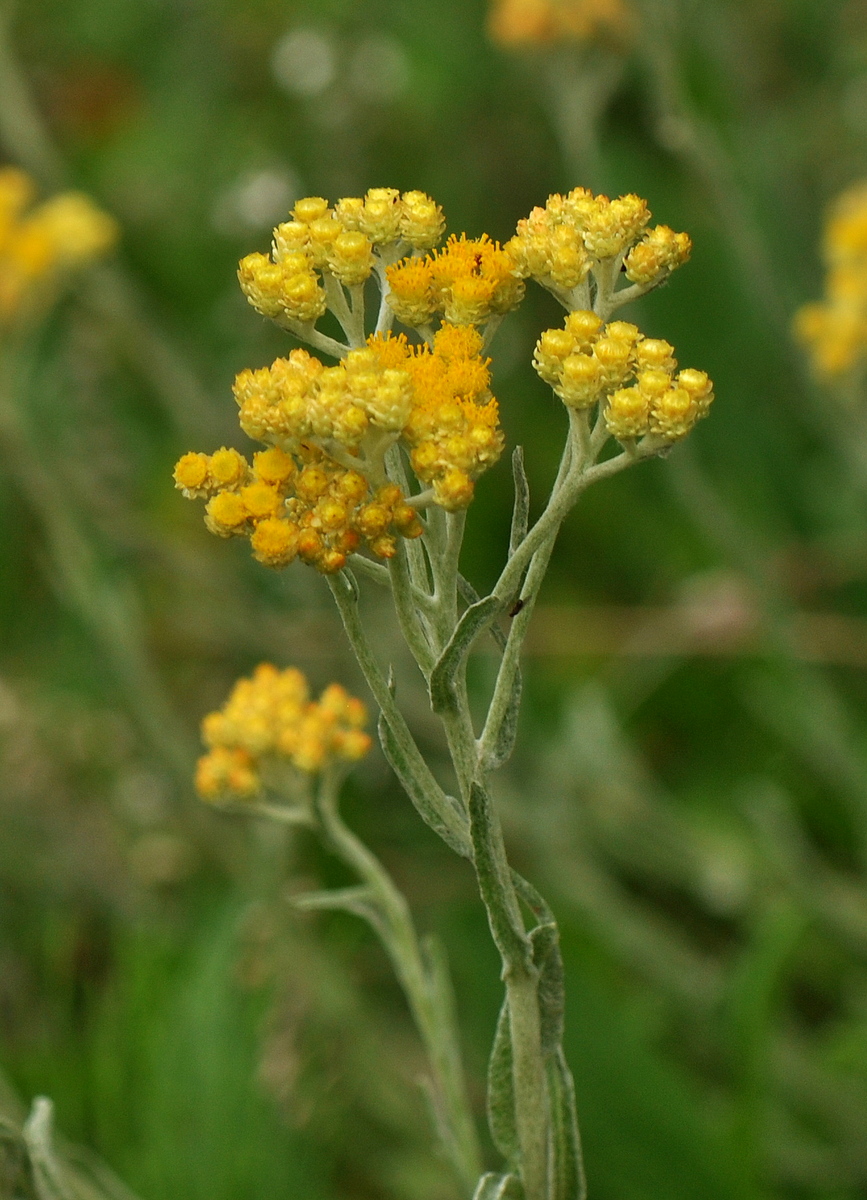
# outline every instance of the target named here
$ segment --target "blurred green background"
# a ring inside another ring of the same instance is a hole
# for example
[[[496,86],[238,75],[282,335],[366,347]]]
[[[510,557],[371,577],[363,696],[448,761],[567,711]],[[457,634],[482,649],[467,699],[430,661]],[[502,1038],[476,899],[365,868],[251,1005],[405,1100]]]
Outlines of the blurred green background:
[[[359,195],[372,185],[427,190],[444,206],[451,231],[506,239],[534,204],[578,184],[646,196],[657,220],[693,235],[694,259],[663,289],[624,313],[717,383],[712,417],[670,455],[594,488],[566,524],[531,636],[520,747],[499,788],[516,864],[546,892],[562,923],[569,995],[567,1050],[576,1079],[592,1200],[854,1200],[867,1190],[867,397],[856,388],[844,399],[815,387],[789,334],[795,308],[821,293],[820,233],[826,202],[867,171],[867,7],[862,0],[645,0],[628,43],[501,47],[488,38],[483,0],[33,0],[5,9],[0,42],[0,151],[53,189],[87,190],[123,227],[117,256],[85,275],[44,324],[12,417],[0,425],[0,1068],[22,1100],[51,1095],[63,1135],[98,1154],[144,1200],[455,1200],[445,1167],[434,1153],[417,1079],[424,1064],[399,992],[370,933],[347,917],[293,914],[289,893],[343,877],[317,846],[203,808],[191,791],[198,722],[258,660],[302,666],[317,690],[334,678],[362,691],[321,578],[299,566],[274,576],[250,560],[245,542],[218,542],[170,483],[178,454],[242,443],[229,388],[238,369],[265,364],[292,344],[247,307],[233,275],[240,255],[268,247],[270,229],[300,195]],[[499,1006],[498,966],[469,872],[421,824],[375,752],[352,782],[346,813],[408,891],[421,928],[441,933],[452,961],[475,1103],[483,1116],[485,1061]],[[564,414],[529,365],[538,330],[561,321],[553,300],[533,289],[493,342],[496,388],[509,444],[523,443],[537,502],[559,458]],[[478,485],[463,569],[479,587],[491,582],[506,544],[511,479],[506,459]],[[431,758],[443,755],[420,688],[406,699]],[[401,657],[387,613],[368,614],[385,655]],[[474,675],[483,687],[492,664],[480,653]]]

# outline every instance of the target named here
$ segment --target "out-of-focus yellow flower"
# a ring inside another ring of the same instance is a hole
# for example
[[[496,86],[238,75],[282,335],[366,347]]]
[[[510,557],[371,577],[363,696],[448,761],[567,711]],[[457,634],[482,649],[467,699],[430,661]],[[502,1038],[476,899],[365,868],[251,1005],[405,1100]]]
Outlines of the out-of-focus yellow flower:
[[[796,336],[806,346],[817,374],[830,378],[842,376],[867,362],[867,180],[849,188],[838,197],[830,211],[823,237],[823,257],[827,268],[824,300],[803,306],[796,315],[794,325]]]
[[[618,320],[604,325],[595,313],[579,310],[568,315],[564,328],[545,331],[537,343],[534,365],[541,376],[570,409],[586,410],[600,404],[608,432],[623,443],[650,435],[670,443],[686,435],[698,419],[706,415],[713,398],[712,384],[705,372],[688,368],[675,374],[677,366],[670,343],[644,337],[635,325]]]
[[[271,765],[288,764],[307,774],[317,773],[333,763],[357,761],[367,753],[372,741],[363,729],[368,717],[364,704],[336,683],[328,686],[317,701],[311,699],[305,676],[294,667],[281,671],[269,663],[259,664],[251,677],[237,681],[224,707],[207,715],[202,722],[202,737],[209,750],[198,762],[195,780],[198,793],[206,800],[246,799],[258,794]]]
[[[117,240],[118,228],[115,221],[82,193],[72,192],[59,194],[32,208],[36,187],[26,173],[15,167],[0,168],[0,324],[11,324],[48,304],[64,275],[107,252]]]
[[[521,48],[565,42],[605,41],[619,45],[628,42],[634,27],[634,12],[626,0],[492,0],[488,21],[488,29],[493,40],[506,47]]]

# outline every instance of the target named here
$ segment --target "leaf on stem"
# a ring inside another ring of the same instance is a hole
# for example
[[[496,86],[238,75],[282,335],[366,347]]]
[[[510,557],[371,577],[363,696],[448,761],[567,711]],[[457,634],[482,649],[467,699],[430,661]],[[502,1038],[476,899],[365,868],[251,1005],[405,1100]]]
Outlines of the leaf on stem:
[[[529,516],[529,487],[525,471],[523,446],[516,446],[512,455],[512,468],[515,494],[509,545],[509,558],[514,553],[518,546],[524,539],[527,533]]]
[[[443,839],[450,848],[463,857],[472,857],[468,834],[461,827],[466,820],[454,799],[440,792],[435,794],[433,790],[435,783],[414,771],[410,757],[381,714],[378,723],[378,734],[385,757],[417,811],[428,826]],[[454,825],[448,824],[442,819],[439,811],[444,802],[452,806],[455,813]]]
[[[458,590],[461,597],[468,606],[476,604],[481,598],[474,587],[462,574],[458,573],[457,578]],[[507,635],[497,623],[493,623],[490,627],[491,636],[500,650],[505,650],[507,642]]]
[[[524,1200],[524,1192],[519,1180],[512,1174],[501,1175],[503,1174],[488,1173],[481,1179],[472,1200]]]
[[[515,746],[522,693],[522,680],[520,670],[516,670],[509,699],[499,726],[494,744],[491,750],[485,757],[483,767],[489,771],[497,770],[510,758]]]
[[[433,710],[438,714],[457,711],[459,702],[455,685],[455,679],[472,645],[481,632],[489,625],[501,608],[501,601],[493,596],[488,596],[467,608],[461,617],[452,636],[434,667],[430,677],[429,686],[430,699]]]
[[[23,1127],[22,1136],[28,1152],[32,1174],[32,1179],[37,1200],[73,1200],[72,1188],[57,1158],[54,1143],[53,1118],[53,1103],[45,1097],[38,1097],[34,1100],[31,1112]]]
[[[538,926],[529,932],[533,953],[533,960],[539,972],[538,992],[540,1017],[541,1048],[544,1054],[549,1055],[557,1051],[562,1043],[565,1007],[565,988],[563,964],[559,944],[559,931],[555,923],[549,922]]]
[[[303,911],[343,911],[359,917],[369,923],[376,932],[385,938],[387,928],[372,891],[367,886],[354,886],[345,888],[302,893],[290,899],[293,906]]]
[[[520,1163],[520,1146],[516,1122],[512,1048],[508,1004],[507,1000],[501,1007],[488,1068],[488,1082],[487,1103],[489,1127],[494,1144],[510,1167],[518,1171]]]
[[[534,886],[516,871],[512,869],[511,874],[512,883],[517,895],[535,917],[539,924],[554,924],[555,920],[552,909]]]
[[[470,826],[475,866],[481,894],[486,907],[493,938],[507,967],[522,967],[526,970],[533,970],[532,950],[516,903],[509,903],[509,898],[514,897],[509,868],[495,829],[495,820],[489,796],[481,786],[474,782],[470,790]]]
[[[553,1180],[552,1200],[586,1200],[586,1186],[581,1145],[577,1119],[573,1081],[561,1047],[547,1062],[546,1069],[552,1126]]]

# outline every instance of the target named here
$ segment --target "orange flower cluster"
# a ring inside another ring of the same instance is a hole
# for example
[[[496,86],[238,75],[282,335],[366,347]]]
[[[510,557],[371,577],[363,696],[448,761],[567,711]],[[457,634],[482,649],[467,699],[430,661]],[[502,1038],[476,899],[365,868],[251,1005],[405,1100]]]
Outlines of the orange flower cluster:
[[[368,752],[372,739],[362,730],[367,718],[365,706],[336,683],[328,686],[317,701],[311,700],[306,679],[300,671],[291,667],[281,672],[270,663],[259,664],[251,677],[237,681],[224,707],[207,715],[202,722],[202,737],[209,750],[197,764],[195,783],[199,794],[206,800],[248,799],[260,792],[270,767],[288,764],[307,775],[319,772],[332,763],[357,761]]]
[[[626,41],[632,31],[633,15],[625,0],[493,0],[488,25],[491,37],[502,45],[515,48],[564,42],[586,42],[594,40]]]
[[[475,479],[498,459],[505,443],[498,422],[498,404],[489,390],[488,360],[481,358],[482,338],[472,325],[443,325],[434,337],[432,347],[426,344],[411,346],[404,336],[371,339],[370,343],[384,363],[404,369],[412,381],[415,401],[401,434],[410,451],[410,461],[418,478],[432,487],[435,502],[450,512],[466,507],[472,499]]]
[[[676,233],[666,226],[656,226],[641,237],[651,215],[645,200],[632,194],[610,199],[579,187],[564,196],[557,194],[550,196],[544,208],[536,206],[528,217],[518,222],[517,233],[506,245],[522,277],[530,277],[557,293],[569,292],[583,282],[594,265],[604,260],[621,259],[627,278],[636,283],[654,284],[662,281],[669,273],[688,259],[692,245],[686,233]]]
[[[425,326],[438,314],[447,322],[459,325],[477,324],[516,308],[523,296],[524,286],[516,271],[516,265],[508,251],[484,235],[476,240],[452,235],[442,250],[435,251],[422,260],[411,258],[397,263],[386,270],[389,287],[388,302],[400,322],[411,327]]]
[[[795,319],[795,333],[808,349],[817,373],[827,377],[841,376],[867,359],[867,182],[861,182],[843,192],[837,199],[830,213],[823,238],[823,255],[826,265],[825,300],[802,306]]]
[[[663,340],[646,338],[634,324],[618,321],[604,325],[600,317],[588,310],[568,314],[563,329],[545,330],[537,344],[533,366],[568,407],[583,411],[604,403],[603,414],[607,430],[620,441],[629,441],[651,434],[669,443],[683,437],[701,417],[705,416],[713,399],[712,384],[705,372],[687,368],[674,375],[677,365],[671,344]],[[633,378],[633,386],[624,386]]]
[[[36,193],[35,184],[26,173],[15,167],[0,168],[0,322],[6,323],[27,312],[49,295],[63,274],[105,253],[117,239],[117,225],[110,216],[96,207],[87,196],[74,192],[61,193],[31,209]]]
[[[343,198],[332,208],[324,198],[308,197],[298,201],[292,212],[293,219],[274,228],[271,257],[257,252],[243,258],[239,266],[239,282],[250,303],[263,315],[304,325],[313,324],[326,311],[327,299],[321,276],[326,272],[348,288],[365,283],[375,266],[378,252],[388,245],[392,257],[406,250],[427,251],[441,239],[445,223],[439,206],[422,192],[412,191],[401,195],[396,189],[374,188],[362,198]]]

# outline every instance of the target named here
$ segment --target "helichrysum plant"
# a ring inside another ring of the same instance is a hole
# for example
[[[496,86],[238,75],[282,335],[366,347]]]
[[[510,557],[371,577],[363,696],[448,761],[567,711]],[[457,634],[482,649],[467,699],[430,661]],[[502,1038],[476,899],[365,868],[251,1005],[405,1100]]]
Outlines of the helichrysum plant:
[[[867,360],[867,182],[860,182],[845,190],[835,201],[825,225],[822,250],[826,269],[824,300],[804,305],[798,312],[795,324],[796,334],[808,350],[816,373],[826,381],[841,381],[862,370]]]
[[[31,322],[47,308],[70,273],[102,255],[113,246],[118,233],[115,221],[81,192],[63,192],[35,205],[36,185],[27,173],[13,165],[0,168],[0,330],[6,332]]]
[[[545,900],[509,864],[489,781],[513,750],[520,697],[519,653],[559,528],[586,487],[673,446],[709,410],[713,387],[703,370],[678,369],[672,345],[614,317],[616,310],[662,283],[690,256],[690,239],[663,225],[652,226],[646,202],[633,194],[611,200],[579,188],[532,211],[508,243],[444,235],[443,213],[428,195],[382,188],[334,204],[315,196],[297,202],[290,220],[275,229],[271,255],[253,253],[240,262],[239,283],[253,307],[335,363],[329,366],[303,348],[237,377],[234,388],[242,430],[262,447],[249,459],[231,447],[184,454],[175,468],[175,482],[186,496],[204,499],[206,526],[218,536],[247,538],[256,559],[272,569],[305,563],[325,575],[378,710],[378,734],[384,753],[421,816],[454,850],[472,862],[502,965],[505,996],[490,1061],[487,1118],[502,1163],[485,1172],[465,1084],[447,974],[440,950],[418,939],[405,901],[378,861],[340,819],[337,794],[344,771],[369,748],[363,705],[333,684],[315,701],[300,673],[262,664],[202,726],[208,752],[200,762],[196,782],[203,797],[316,828],[358,876],[358,886],[305,897],[309,907],[341,907],[368,919],[390,955],[430,1059],[429,1093],[438,1133],[464,1195],[479,1200],[578,1200],[585,1191],[572,1078],[562,1050],[563,976],[556,921]],[[557,476],[540,516],[531,524],[520,448],[512,455],[515,495],[506,562],[492,591],[482,598],[458,569],[465,519],[478,480],[506,447],[486,354],[499,323],[522,301],[527,279],[545,287],[565,308],[564,322],[538,338],[532,364],[566,407],[568,429]],[[371,646],[359,608],[359,579],[390,592],[399,626],[424,678],[454,766],[448,786],[431,772],[403,715],[396,686]],[[472,717],[465,669],[472,646],[486,633],[499,645],[499,665],[482,722]],[[343,334],[336,338],[317,326],[327,311]]]

